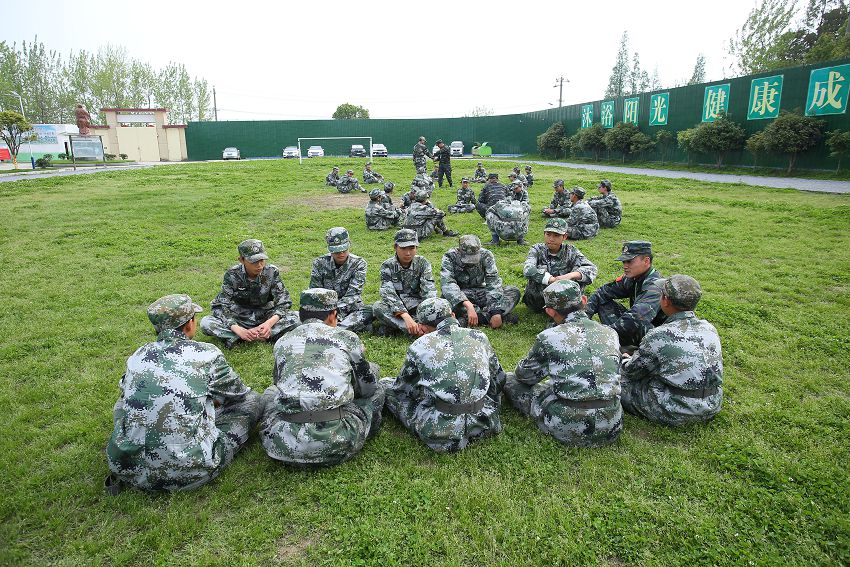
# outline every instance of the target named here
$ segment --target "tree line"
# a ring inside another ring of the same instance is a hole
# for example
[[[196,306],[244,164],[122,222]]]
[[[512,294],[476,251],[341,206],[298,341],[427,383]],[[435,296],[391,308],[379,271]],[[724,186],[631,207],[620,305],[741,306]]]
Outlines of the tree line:
[[[23,98],[26,117],[31,123],[75,123],[74,108],[79,103],[87,107],[95,122],[103,123],[105,119],[100,108],[138,108],[167,107],[169,123],[212,120],[212,90],[205,78],[191,76],[183,63],[171,62],[158,70],[145,61],[130,57],[124,47],[107,45],[94,52],[82,50],[64,54],[48,49],[37,37],[31,42],[22,41],[20,45],[0,41],[0,110],[19,111],[18,98],[7,93],[16,92]]]

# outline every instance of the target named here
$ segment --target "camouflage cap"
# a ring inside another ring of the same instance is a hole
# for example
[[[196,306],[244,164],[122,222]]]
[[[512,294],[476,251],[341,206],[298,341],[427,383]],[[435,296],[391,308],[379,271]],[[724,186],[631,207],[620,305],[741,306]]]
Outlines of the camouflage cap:
[[[467,177],[463,177],[461,180],[462,183],[466,183],[470,182],[470,179]]]
[[[337,309],[338,301],[338,297],[336,291],[322,288],[310,288],[302,291],[300,295],[300,309],[311,312],[328,312]]]
[[[195,316],[195,314],[204,311],[199,305],[193,302],[189,295],[182,294],[172,294],[160,298],[150,305],[147,310],[148,317],[158,333],[168,329],[175,329],[180,327],[186,323]]]
[[[517,177],[517,173],[514,171],[513,171],[508,174],[508,177],[512,178],[516,178]]]
[[[651,242],[645,241],[629,241],[624,243],[621,255],[615,260],[620,261],[626,261],[631,260],[638,256],[643,255],[647,256],[652,255]]]
[[[564,182],[563,179],[556,179],[553,183],[553,187],[555,188],[564,186]]]
[[[394,182],[389,181],[389,182],[384,183],[384,191],[387,192],[392,192],[395,186]]]
[[[395,234],[394,243],[400,247],[417,246],[419,245],[417,234],[413,229],[401,229]]]
[[[480,162],[477,162],[477,166],[481,166],[483,165],[482,162],[478,161]]]
[[[364,165],[369,166],[373,165],[372,164],[372,163],[373,162],[369,161]]]
[[[488,174],[488,179],[498,179],[499,177],[498,173],[492,172]]]
[[[523,184],[521,180],[515,179],[515,180],[511,182],[511,187],[515,190],[518,188],[523,188]]]
[[[514,166],[513,169],[513,171],[519,173],[520,169],[519,166]]]
[[[346,173],[348,174],[352,174],[355,172],[351,169],[348,169]]]
[[[253,264],[261,260],[267,260],[268,258],[261,240],[251,239],[246,239],[238,245],[238,250],[239,256]]]
[[[333,227],[326,232],[325,238],[329,252],[333,253],[340,252],[350,249],[350,239],[348,231],[343,227]]]
[[[567,234],[567,223],[566,219],[558,217],[547,219],[547,221],[543,232],[551,232],[559,234]]]
[[[579,199],[583,199],[585,197],[586,193],[585,189],[582,188],[582,187],[576,186],[571,189],[570,193],[576,195]]]
[[[435,326],[441,320],[451,316],[452,311],[449,302],[443,298],[427,298],[418,305],[416,313],[416,318],[419,323],[431,326]]]
[[[429,187],[416,187],[413,191],[413,198],[417,201],[423,202],[427,200],[431,197],[432,193]]]
[[[524,171],[530,171],[532,170],[532,166],[528,165],[526,165],[524,169],[526,170]]]
[[[336,170],[338,171],[340,169],[339,166],[335,166],[331,169]]]
[[[379,188],[374,188],[369,192],[369,196],[371,200],[374,200],[381,197],[385,194],[385,192]]]
[[[435,143],[437,145],[444,143],[442,139],[438,139]]]
[[[458,252],[461,262],[467,264],[476,264],[480,262],[481,254],[481,241],[476,235],[464,235],[459,238]]]
[[[665,278],[657,279],[655,282],[661,290],[662,294],[668,298],[676,308],[693,311],[701,297],[701,285],[693,278],[686,275],[675,274]]]
[[[546,287],[543,291],[544,305],[557,310],[566,310],[574,308],[581,304],[582,293],[579,285],[575,281],[569,280],[559,280]]]
[[[610,181],[606,179],[604,179],[600,181],[599,186],[607,188],[610,192],[612,185]]]

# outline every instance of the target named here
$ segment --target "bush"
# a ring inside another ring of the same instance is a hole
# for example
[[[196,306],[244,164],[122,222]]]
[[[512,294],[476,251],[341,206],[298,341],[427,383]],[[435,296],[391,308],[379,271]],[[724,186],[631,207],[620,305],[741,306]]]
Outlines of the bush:
[[[124,153],[120,153],[119,156],[121,160],[127,160],[128,158],[128,154]]]
[[[783,154],[788,158],[788,174],[793,171],[799,154],[808,150],[818,144],[823,136],[822,130],[825,124],[823,120],[804,116],[795,112],[781,112],[779,116],[762,131],[767,149],[772,152]]]
[[[744,129],[725,115],[720,115],[712,122],[708,122],[697,125],[691,143],[695,151],[716,155],[716,167],[721,167],[725,156],[730,152],[739,150],[743,147],[746,135]]]
[[[826,140],[826,144],[830,151],[830,157],[838,157],[838,162],[836,172],[840,171],[842,158],[850,153],[850,132],[839,130],[834,130],[827,133]]]
[[[623,163],[625,160],[626,156],[637,153],[641,153],[653,147],[654,143],[650,138],[641,132],[635,124],[627,122],[618,123],[604,135],[603,141],[608,150],[621,151]]]
[[[45,169],[51,167],[52,154],[44,154],[42,157],[35,160],[35,164],[37,168]]]
[[[635,155],[641,155],[655,148],[655,142],[650,137],[639,131],[632,136],[630,147],[630,154]]]
[[[766,154],[768,150],[764,137],[763,131],[759,131],[749,137],[746,142],[746,148],[754,157],[753,165],[757,167],[758,156]]]
[[[674,141],[674,136],[669,130],[659,130],[656,134],[655,139],[655,143],[660,152],[661,162],[663,166],[665,159],[668,149]]]
[[[111,153],[104,153],[104,159],[108,161],[109,160],[114,160],[116,157],[116,155]]]
[[[64,153],[59,153],[57,156],[58,159],[62,160],[66,160],[70,159],[70,155],[69,157],[68,154]]]
[[[596,123],[589,128],[579,130],[577,141],[579,150],[592,152],[595,160],[599,159],[602,151],[606,148],[604,140],[605,134],[605,130],[600,123]]]
[[[559,122],[555,122],[542,134],[537,137],[537,144],[539,153],[545,157],[557,158],[562,150],[562,141],[565,137],[565,132],[563,123]]]
[[[693,142],[694,137],[696,133],[696,127],[677,132],[677,141],[679,149],[686,154],[687,161],[687,165],[691,165],[691,156],[695,149]]]

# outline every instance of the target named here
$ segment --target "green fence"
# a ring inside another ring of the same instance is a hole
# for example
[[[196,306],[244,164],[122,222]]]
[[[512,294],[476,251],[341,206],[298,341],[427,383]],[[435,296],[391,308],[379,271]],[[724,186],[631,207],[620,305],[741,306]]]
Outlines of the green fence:
[[[186,133],[189,160],[220,159],[223,147],[238,146],[243,157],[265,157],[280,156],[285,146],[296,145],[298,137],[372,136],[374,143],[384,143],[391,154],[409,153],[420,135],[426,136],[430,146],[438,137],[448,142],[462,140],[467,154],[475,142],[488,142],[495,154],[537,153],[536,138],[554,122],[563,122],[569,136],[581,128],[584,114],[585,124],[601,122],[607,127],[628,119],[635,122],[644,133],[654,137],[658,130],[665,129],[674,133],[711,119],[712,112],[724,110],[750,134],[764,128],[779,110],[802,110],[819,115],[827,124],[826,130],[837,129],[850,130],[846,109],[850,87],[850,60],[843,60],[645,93],[632,97],[610,99],[521,114],[480,117],[420,119],[319,120],[191,122]],[[815,169],[835,167],[835,161],[822,144],[799,158],[798,167]],[[357,141],[325,140],[311,143],[323,145],[328,155],[347,155],[349,146]],[[753,156],[743,149],[726,157],[727,164],[753,165]],[[758,165],[782,166],[785,161],[780,157],[761,157]],[[685,162],[687,157],[676,149],[674,144],[666,159]],[[691,156],[698,163],[714,163],[711,156]],[[660,156],[657,151],[641,159],[659,160]],[[587,110],[591,110],[591,122],[587,122]]]

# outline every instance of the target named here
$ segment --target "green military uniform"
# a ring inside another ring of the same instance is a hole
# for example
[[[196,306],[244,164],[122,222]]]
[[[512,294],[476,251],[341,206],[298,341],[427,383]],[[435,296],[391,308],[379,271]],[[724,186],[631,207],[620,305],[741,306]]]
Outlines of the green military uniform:
[[[429,200],[431,194],[429,189],[418,188],[414,190],[414,201],[411,205],[406,213],[402,227],[416,231],[418,240],[424,239],[434,233],[441,234],[445,236],[456,236],[457,234],[446,227],[444,219],[446,213],[441,210],[436,208]]]
[[[309,288],[321,288],[334,290],[339,298],[337,306],[339,319],[338,327],[355,332],[363,330],[371,323],[373,318],[371,305],[365,305],[362,298],[363,289],[366,281],[367,263],[363,258],[350,253],[342,265],[337,265],[331,254],[350,250],[350,240],[348,231],[343,227],[333,227],[326,232],[326,240],[329,253],[313,260]]]
[[[159,299],[148,308],[148,316],[157,331],[156,341],[139,348],[127,361],[126,371],[120,382],[121,394],[114,408],[114,430],[105,449],[111,474],[106,486],[114,495],[124,484],[145,490],[170,491],[189,490],[205,484],[220,474],[247,440],[261,409],[259,395],[244,384],[216,346],[191,340],[180,328],[202,310],[186,295],[170,295]]]
[[[371,169],[371,162],[368,162],[364,168],[363,173],[363,183],[368,184],[383,183],[383,176],[376,172]]]
[[[470,180],[465,176],[462,180],[462,186],[457,191],[457,200],[455,204],[448,206],[448,213],[465,213],[474,211],[477,203],[474,191],[468,186]]]
[[[463,450],[471,441],[500,433],[502,426],[499,413],[501,395],[505,374],[487,337],[481,331],[460,328],[453,317],[448,303],[445,299],[430,298],[421,302],[416,319],[422,324],[436,327],[436,331],[422,336],[411,344],[400,373],[396,379],[386,378],[380,382],[385,385],[387,409],[407,428],[432,449],[439,452]]]
[[[611,182],[607,180],[601,180],[599,188],[606,188],[606,193],[597,197],[592,198],[588,201],[588,205],[594,210],[597,216],[600,227],[605,228],[613,228],[619,225],[621,221],[622,210],[622,206],[618,198],[611,190]]]
[[[530,166],[525,166],[525,170],[526,184],[527,187],[531,187],[533,184],[534,178],[533,180],[532,167]]]
[[[383,388],[378,382],[379,367],[366,359],[363,344],[353,332],[326,325],[319,317],[336,308],[337,299],[335,291],[323,289],[306,289],[301,294],[300,304],[303,311],[315,313],[317,318],[306,317],[303,325],[277,342],[274,348],[275,365],[274,382],[263,394],[264,409],[260,424],[260,439],[269,457],[297,467],[338,464],[351,458],[361,450],[366,440],[376,435],[380,427],[384,396]]]
[[[475,172],[474,171],[472,182],[481,183],[486,183],[487,179],[487,173],[481,162],[478,162]]]
[[[570,214],[567,220],[567,234],[569,239],[574,240],[579,240],[592,238],[598,233],[599,227],[598,219],[596,214],[593,210],[583,199],[585,195],[585,190],[580,187],[575,187],[571,190],[571,194],[575,194],[579,200],[573,203],[570,209]]]
[[[563,188],[564,184],[564,180],[558,179],[553,184],[553,186],[556,190],[553,195],[552,201],[548,207],[544,207],[542,213],[545,218],[553,218],[558,217],[565,218],[570,216],[570,209],[572,205],[569,199],[569,194],[565,191],[558,191],[559,188]],[[549,213],[545,212],[545,209],[550,209],[554,212]]]
[[[372,189],[369,194],[371,199],[364,210],[366,226],[368,230],[385,230],[393,226],[396,226],[403,217],[401,210],[393,206],[391,200],[387,202],[384,201],[385,195],[384,191],[377,189]]]
[[[622,431],[622,407],[620,401],[619,368],[620,355],[618,338],[614,331],[587,318],[581,307],[581,290],[575,281],[557,281],[544,289],[545,305],[557,310],[570,311],[563,323],[539,333],[528,355],[518,365],[515,373],[509,374],[505,387],[505,393],[513,405],[522,413],[533,418],[540,430],[569,446],[598,447],[614,442]]]
[[[339,173],[339,167],[334,167],[330,173],[326,177],[326,185],[336,187],[338,183],[340,178]]]
[[[357,180],[353,175],[353,170],[348,170],[346,175],[340,178],[336,185],[338,192],[345,194],[353,191],[357,191],[365,193],[366,189],[362,188]]]
[[[504,286],[498,272],[493,252],[483,248],[477,236],[466,235],[459,238],[459,247],[448,250],[442,258],[440,275],[442,296],[447,299],[457,315],[462,326],[467,324],[467,312],[462,302],[469,300],[474,306],[479,319],[484,324],[489,324],[490,318],[496,314],[504,316],[512,313],[520,298],[520,290],[515,286]]]
[[[701,290],[696,280],[687,276],[674,275],[669,278],[656,280],[656,284],[675,307],[683,310],[669,316],[665,323],[649,331],[643,338],[637,351],[624,365],[622,371],[622,403],[626,411],[664,425],[677,426],[710,420],[721,410],[723,395],[722,387],[723,365],[720,340],[716,329],[709,322],[697,318],[693,310],[699,301]]]

